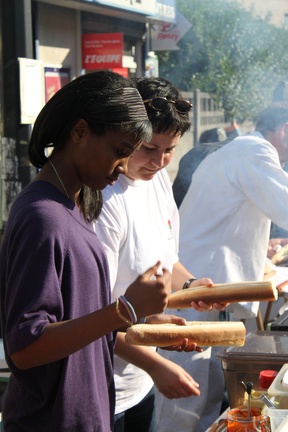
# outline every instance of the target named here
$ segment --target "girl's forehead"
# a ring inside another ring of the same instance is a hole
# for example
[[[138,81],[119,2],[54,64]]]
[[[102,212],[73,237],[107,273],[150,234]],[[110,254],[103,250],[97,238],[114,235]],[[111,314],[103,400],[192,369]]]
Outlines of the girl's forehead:
[[[164,133],[156,134],[158,133],[153,133],[152,138],[148,143],[147,141],[147,145],[153,147],[168,147],[172,146],[175,147],[179,142],[181,137],[180,134],[176,135],[172,133]]]

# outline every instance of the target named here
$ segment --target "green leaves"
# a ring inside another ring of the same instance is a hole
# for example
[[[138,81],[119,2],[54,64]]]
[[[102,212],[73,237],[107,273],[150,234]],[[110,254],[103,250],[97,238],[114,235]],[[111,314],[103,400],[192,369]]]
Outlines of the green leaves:
[[[178,43],[180,51],[162,52],[157,52],[160,66],[160,74],[170,80],[182,89],[187,91],[196,88],[211,93],[222,105],[228,118],[237,117],[239,121],[252,120],[258,112],[271,103],[273,91],[278,82],[282,80],[288,80],[288,34],[285,29],[276,27],[269,23],[269,16],[264,20],[259,19],[236,2],[221,0],[177,0],[177,7],[180,11],[192,24],[191,28]]]

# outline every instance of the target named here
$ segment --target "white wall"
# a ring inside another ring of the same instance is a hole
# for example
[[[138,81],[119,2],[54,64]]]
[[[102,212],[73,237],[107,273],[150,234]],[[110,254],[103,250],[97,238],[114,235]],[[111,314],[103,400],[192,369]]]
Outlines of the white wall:
[[[44,3],[38,3],[39,39],[38,58],[44,62],[44,66],[62,68],[70,68],[71,74],[71,79],[79,75],[81,71],[81,67],[79,64],[81,37],[79,26],[79,12],[75,10],[51,5]]]
[[[281,27],[284,25],[284,20],[285,14],[288,14],[288,4],[287,0],[235,0],[248,10],[253,8],[255,15],[263,19],[269,14],[271,17],[270,22],[275,25]]]

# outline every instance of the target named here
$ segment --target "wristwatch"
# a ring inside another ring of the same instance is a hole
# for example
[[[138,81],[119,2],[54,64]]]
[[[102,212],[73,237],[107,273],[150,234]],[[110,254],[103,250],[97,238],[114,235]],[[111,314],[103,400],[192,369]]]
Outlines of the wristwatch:
[[[182,289],[186,289],[190,287],[191,283],[196,280],[198,279],[196,278],[191,278],[187,280],[184,284],[182,288]]]

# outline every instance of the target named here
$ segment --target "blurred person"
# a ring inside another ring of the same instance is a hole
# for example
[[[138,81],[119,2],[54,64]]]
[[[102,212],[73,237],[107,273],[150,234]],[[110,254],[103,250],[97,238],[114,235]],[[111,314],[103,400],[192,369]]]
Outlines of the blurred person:
[[[198,143],[185,154],[184,154],[180,160],[178,170],[172,186],[174,198],[178,208],[179,208],[184,198],[191,183],[193,175],[201,162],[207,155],[217,150],[232,139],[241,134],[240,126],[234,121],[231,125],[225,128],[214,128],[206,130],[201,133]]]
[[[126,308],[115,298],[111,304],[108,262],[104,251],[93,230],[92,221],[98,216],[101,209],[101,189],[114,184],[120,174],[126,174],[128,159],[142,142],[150,140],[152,131],[142,99],[131,82],[117,74],[101,71],[76,78],[56,93],[47,103],[36,118],[28,148],[30,161],[36,167],[41,169],[35,179],[20,192],[12,206],[2,239],[0,260],[1,272],[1,327],[6,359],[11,375],[3,398],[2,417],[5,432],[63,432],[113,431],[115,398],[113,374],[113,349],[116,331],[131,324]],[[142,275],[138,274],[124,292],[137,317],[164,311],[170,292],[170,273],[163,267],[160,275],[158,269],[160,264],[157,259]],[[53,146],[51,157],[46,157],[45,148]]]
[[[114,187],[107,186],[103,192],[104,202],[101,214],[95,224],[95,230],[106,251],[111,271],[112,298],[117,298],[133,280],[154,262],[156,257],[172,274],[172,290],[179,290],[184,286],[212,285],[212,280],[205,278],[195,280],[192,272],[186,270],[180,262],[178,256],[178,241],[179,219],[178,211],[173,198],[171,184],[165,168],[171,160],[182,135],[190,128],[188,113],[192,105],[183,99],[179,90],[164,78],[145,77],[134,81],[144,101],[153,129],[152,139],[143,143],[139,150],[133,154],[128,163],[128,170],[126,174],[120,175],[117,183]],[[159,431],[155,422],[155,398],[153,381],[159,392],[168,398],[177,398],[200,394],[198,384],[184,369],[159,355],[154,348],[146,347],[133,347],[135,358],[133,364],[116,356],[115,361],[116,404],[115,419],[115,432],[154,432]],[[117,339],[115,352],[123,357],[132,350],[125,342],[124,337]],[[212,306],[202,302],[192,305],[198,310],[210,310]],[[170,319],[176,323],[181,323],[182,317],[163,316],[163,321]],[[223,309],[223,305],[215,304],[214,308]]]
[[[273,247],[269,247],[273,244],[275,247],[275,243],[274,239],[279,239],[281,240],[282,238],[287,239],[288,237],[288,231],[280,227],[272,222],[271,225],[270,236],[271,242],[269,242],[269,246],[268,257],[270,257],[273,252]],[[286,81],[280,81],[275,88],[273,94],[272,98],[272,102],[283,102],[288,103],[288,82]],[[284,163],[283,166],[284,171],[288,172],[288,163]],[[279,240],[278,245],[281,243]],[[284,240],[284,244],[286,244],[285,242]]]
[[[204,158],[209,154],[219,149],[230,140],[226,138],[226,135],[223,135],[223,140],[218,141],[214,142],[204,141],[202,142],[200,136],[200,142],[186,153],[182,157],[180,160],[178,170],[172,186],[174,198],[177,206],[179,208],[188,190],[192,180],[194,173]]]
[[[283,102],[287,102],[288,100],[288,81],[280,81],[276,86],[273,92],[272,99],[272,103]]]
[[[199,278],[204,274],[213,279],[214,283],[263,280],[270,230],[271,220],[288,230],[288,175],[281,167],[288,159],[288,104],[273,104],[261,112],[257,120],[255,132],[238,137],[204,159],[193,176],[193,180],[180,208],[180,231],[179,258],[188,270],[193,268],[193,274]],[[193,398],[193,404],[187,399],[172,401],[164,400],[160,415],[163,425],[158,430],[164,432],[177,429],[182,431],[204,432],[219,415],[225,383],[219,359],[215,358],[213,351],[209,348],[201,353],[189,353],[179,357],[176,352],[162,353],[172,361],[178,361],[199,383],[201,390],[200,398]],[[259,302],[231,304],[228,308],[232,313],[232,319],[238,320],[255,317],[258,312]],[[184,309],[180,314],[188,320],[202,320],[213,321],[218,318],[215,311],[204,312],[200,314],[192,309]]]

